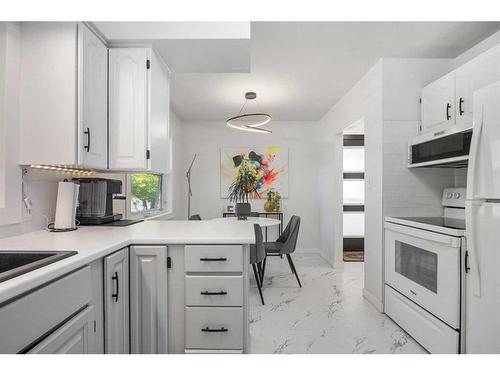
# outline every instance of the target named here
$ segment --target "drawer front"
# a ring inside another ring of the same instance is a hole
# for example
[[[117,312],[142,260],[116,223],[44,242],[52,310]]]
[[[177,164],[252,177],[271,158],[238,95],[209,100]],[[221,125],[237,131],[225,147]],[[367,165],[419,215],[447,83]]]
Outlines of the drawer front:
[[[243,276],[203,276],[187,275],[185,278],[185,297],[186,305],[193,306],[243,306]]]
[[[386,285],[385,288],[385,312],[390,317],[402,328],[407,332],[421,345],[431,353],[451,354],[458,353],[459,345],[459,333],[426,311],[398,292]]]
[[[186,272],[242,272],[243,268],[243,250],[242,246],[236,245],[191,245],[189,246],[185,246],[185,268]]]
[[[92,296],[91,268],[87,266],[14,301],[0,309],[0,353],[14,353],[18,352],[35,341],[86,305],[90,303]]]
[[[186,349],[243,349],[243,309],[234,307],[186,307],[185,334]]]

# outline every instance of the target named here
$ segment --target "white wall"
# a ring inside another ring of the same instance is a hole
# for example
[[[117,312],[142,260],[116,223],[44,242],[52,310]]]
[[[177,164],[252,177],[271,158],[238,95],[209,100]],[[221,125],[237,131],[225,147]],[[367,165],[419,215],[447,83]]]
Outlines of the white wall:
[[[320,208],[321,250],[337,266],[342,266],[342,208],[341,203],[342,191],[341,178],[342,158],[341,133],[344,128],[361,119],[365,122],[365,277],[364,295],[381,310],[383,291],[383,218],[387,215],[437,215],[441,213],[440,200],[442,187],[454,185],[454,173],[450,170],[409,170],[406,165],[407,155],[407,141],[418,132],[420,117],[420,91],[423,86],[452,69],[453,61],[446,59],[382,59],[321,119],[318,138],[322,143],[322,163],[319,174],[321,204]]]
[[[20,39],[20,25],[16,23],[10,23],[0,22],[0,138],[0,186],[0,220],[0,226],[21,222],[21,169],[17,164],[19,152],[19,113],[20,57],[21,48]]]
[[[321,120],[317,138],[321,143],[321,153],[319,169],[320,227],[321,249],[323,256],[337,267],[342,267],[343,234],[342,219],[342,171],[343,167],[342,158],[342,135],[344,129],[362,119],[364,121],[365,137],[365,288],[374,287],[370,270],[377,268],[380,263],[380,250],[377,244],[381,243],[381,235],[378,225],[382,216],[382,70],[382,62],[378,62]]]
[[[171,194],[172,204],[172,210],[174,215],[174,219],[179,220],[185,219],[185,198],[184,194],[185,176],[185,167],[183,157],[184,143],[182,134],[183,124],[176,114],[171,110],[170,117],[170,129],[172,140],[172,171],[167,177],[171,183],[170,187],[172,190]]]
[[[225,122],[185,122],[182,127],[183,161],[183,173],[187,168],[193,156],[197,152],[197,159],[192,171],[192,213],[198,213],[205,219],[220,217],[224,206],[228,204],[228,200],[220,198],[220,147],[251,147],[280,146],[289,148],[289,198],[283,200],[283,210],[285,214],[285,222],[294,214],[301,216],[301,227],[297,246],[299,250],[318,251],[319,247],[319,205],[317,189],[317,166],[320,156],[317,149],[315,136],[317,123],[313,122],[271,122],[270,127],[273,132],[270,136],[240,131],[226,127]],[[182,206],[185,207],[186,186],[183,182]],[[264,200],[251,202],[257,209],[262,207]]]
[[[454,68],[457,68],[462,65],[471,60],[480,54],[493,47],[496,45],[500,44],[500,31],[497,32],[490,36],[471,48],[455,58],[454,63]]]

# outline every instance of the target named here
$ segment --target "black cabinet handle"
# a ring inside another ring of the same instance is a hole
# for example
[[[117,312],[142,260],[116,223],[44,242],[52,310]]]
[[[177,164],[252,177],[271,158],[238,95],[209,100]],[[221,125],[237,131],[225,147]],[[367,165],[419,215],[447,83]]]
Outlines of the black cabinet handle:
[[[199,293],[202,295],[227,295],[228,293],[224,291],[215,292],[203,291]]]
[[[450,108],[451,110],[451,104],[449,103],[447,103],[446,108],[446,119],[449,120],[451,119]]]
[[[203,257],[205,258],[200,258],[200,261],[227,261],[227,258],[223,257],[215,258],[209,258]]]
[[[469,273],[470,269],[469,262],[469,254],[467,250],[465,253],[465,262],[464,260],[465,266],[465,272],[468,273]]]
[[[202,328],[201,331],[204,332],[210,333],[213,332],[228,332],[228,329],[223,327],[222,327],[219,329],[212,329],[208,327],[204,328]]]
[[[85,135],[87,135],[87,145],[83,147],[88,152],[90,151],[91,139],[90,128],[87,127],[85,131],[84,132]]]
[[[465,111],[463,110],[464,98],[460,97],[459,100],[459,115],[461,116],[463,115]]]
[[[115,299],[115,302],[118,302],[119,296],[119,281],[118,274],[119,273],[115,272],[113,278],[112,276],[112,280],[114,280],[116,285],[116,293],[113,293],[111,297]]]

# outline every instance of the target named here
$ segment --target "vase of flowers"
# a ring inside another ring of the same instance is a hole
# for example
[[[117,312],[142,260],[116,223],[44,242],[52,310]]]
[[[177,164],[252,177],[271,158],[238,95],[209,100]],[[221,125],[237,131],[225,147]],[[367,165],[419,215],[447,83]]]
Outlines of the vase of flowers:
[[[235,208],[235,213],[239,220],[245,220],[250,214],[250,208],[249,199],[258,196],[257,186],[258,180],[258,176],[249,159],[245,158],[242,158],[234,179],[229,188],[229,195],[228,197],[230,201],[236,203]]]
[[[281,196],[279,192],[272,188],[268,190],[267,195],[267,201],[264,205],[264,210],[267,212],[271,212],[280,211],[281,205]]]

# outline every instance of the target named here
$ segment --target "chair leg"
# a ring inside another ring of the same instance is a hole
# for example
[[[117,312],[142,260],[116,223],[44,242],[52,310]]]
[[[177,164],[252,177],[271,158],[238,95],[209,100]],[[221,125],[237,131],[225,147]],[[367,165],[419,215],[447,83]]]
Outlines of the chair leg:
[[[257,267],[256,264],[252,264],[253,269],[255,278],[259,292],[262,304],[263,305],[265,304],[264,301],[261,286],[260,279],[258,273]]]
[[[292,259],[290,254],[286,254],[286,256],[287,258],[291,269],[296,278],[300,288],[302,287],[299,277],[297,273]]]
[[[263,286],[263,281],[262,283],[263,277],[263,271],[262,264],[263,262],[259,263],[257,263],[257,267],[261,289]]]
[[[267,256],[266,256],[263,261],[262,264],[262,270],[261,285],[263,286],[264,277],[265,273],[266,264],[267,260]]]

